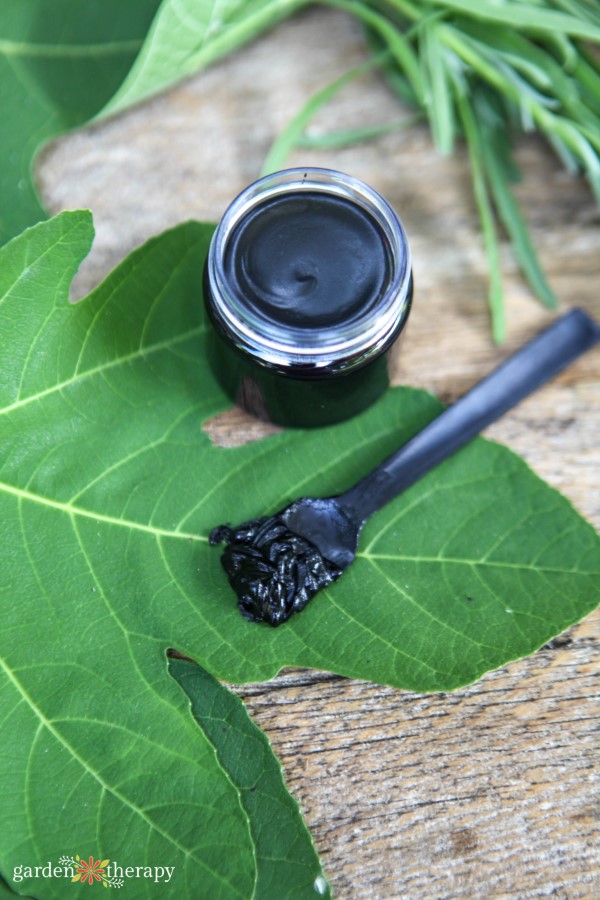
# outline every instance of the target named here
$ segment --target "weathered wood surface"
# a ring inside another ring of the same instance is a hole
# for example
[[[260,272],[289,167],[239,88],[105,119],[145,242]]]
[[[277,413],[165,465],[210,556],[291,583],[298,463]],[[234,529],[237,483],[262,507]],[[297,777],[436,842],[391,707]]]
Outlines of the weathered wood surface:
[[[269,735],[313,833],[338,898],[560,897],[570,899],[600,897],[597,655],[600,616],[596,613],[553,645],[452,694],[422,696],[306,670],[288,670],[271,682],[238,688],[255,720]],[[233,195],[257,176],[270,142],[311,93],[366,57],[359,27],[341,11],[313,9],[279,27],[249,47],[166,94],[118,118],[61,140],[43,153],[39,170],[44,198],[51,209],[91,206],[99,233],[94,252],[79,279],[80,293],[92,286],[130,250],[148,236],[186,218],[217,219]],[[328,165],[364,178],[388,197],[404,219],[415,257],[416,299],[396,381],[427,387],[452,401],[551,318],[533,299],[519,277],[508,248],[503,251],[510,326],[507,345],[498,350],[490,342],[485,301],[486,269],[465,155],[442,160],[433,149],[425,126],[416,126],[368,144],[331,152],[295,152],[289,163]],[[488,430],[488,434],[522,454],[541,476],[565,493],[594,526],[600,527],[600,354],[596,350]],[[519,191],[544,265],[564,308],[579,304],[600,319],[600,217],[584,183],[563,173],[550,153],[534,138],[522,142],[517,154],[525,176]],[[315,131],[379,122],[405,114],[376,73],[367,73],[347,87],[315,122]],[[265,430],[234,412],[211,425],[214,439],[226,443],[260,436]]]

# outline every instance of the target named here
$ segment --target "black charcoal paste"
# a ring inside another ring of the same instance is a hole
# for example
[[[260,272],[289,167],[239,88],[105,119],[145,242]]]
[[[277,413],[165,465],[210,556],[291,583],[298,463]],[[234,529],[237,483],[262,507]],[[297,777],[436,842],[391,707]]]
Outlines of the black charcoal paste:
[[[390,280],[390,259],[386,240],[380,227],[371,215],[356,204],[340,197],[305,191],[272,198],[249,212],[233,230],[225,257],[225,270],[230,286],[240,300],[270,325],[276,324],[291,334],[297,329],[315,336],[322,329],[333,329],[343,324],[345,328],[375,312]]]
[[[303,609],[317,592],[334,582],[342,573],[343,569],[326,559],[312,543],[289,529],[279,514],[273,516],[257,518],[234,528],[224,525],[214,528],[209,535],[210,544],[228,543],[220,559],[230,583],[238,598],[238,607],[243,617],[256,622],[263,621],[276,628],[294,613]]]

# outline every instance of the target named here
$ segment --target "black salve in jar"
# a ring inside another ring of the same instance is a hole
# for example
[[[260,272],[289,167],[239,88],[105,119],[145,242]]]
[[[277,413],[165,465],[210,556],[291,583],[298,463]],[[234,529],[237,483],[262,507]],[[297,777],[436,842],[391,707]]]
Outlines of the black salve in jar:
[[[413,296],[410,251],[402,224],[390,205],[373,189],[354,177],[325,168],[285,169],[249,185],[230,205],[213,235],[205,268],[204,295],[214,334],[209,335],[209,357],[218,380],[233,400],[257,417],[288,426],[321,426],[346,419],[370,405],[388,387],[388,355],[405,325]]]

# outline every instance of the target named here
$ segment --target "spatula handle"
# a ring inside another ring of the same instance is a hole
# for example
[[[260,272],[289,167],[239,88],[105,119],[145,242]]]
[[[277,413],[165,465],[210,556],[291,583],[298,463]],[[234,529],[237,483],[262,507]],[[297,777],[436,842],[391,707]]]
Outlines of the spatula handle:
[[[582,310],[574,309],[560,318],[520,350],[510,357],[488,376],[447,409],[376,469],[337,499],[358,524],[468,442],[480,432],[600,340],[600,326]]]

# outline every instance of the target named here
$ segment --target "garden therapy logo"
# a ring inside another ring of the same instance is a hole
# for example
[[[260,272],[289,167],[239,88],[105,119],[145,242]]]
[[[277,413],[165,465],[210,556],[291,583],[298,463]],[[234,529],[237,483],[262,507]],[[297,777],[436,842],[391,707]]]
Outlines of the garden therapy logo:
[[[86,861],[77,854],[75,856],[63,855],[55,865],[49,861],[44,865],[32,866],[18,865],[13,868],[13,882],[19,883],[26,879],[39,878],[69,878],[71,882],[91,885],[100,884],[106,888],[122,888],[128,879],[150,879],[155,883],[169,883],[176,867],[148,866],[124,866],[108,859],[96,859],[91,855]]]

